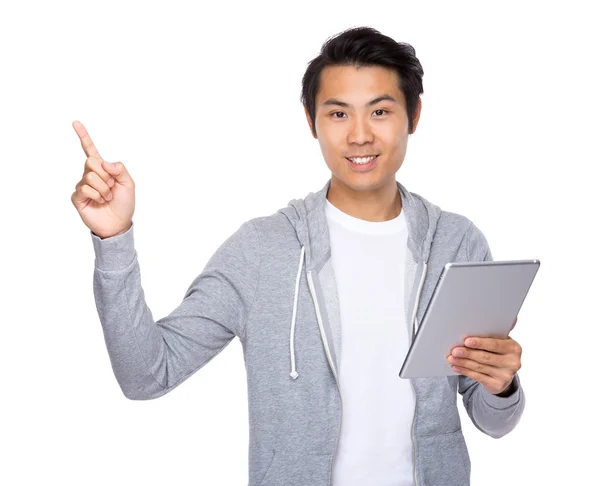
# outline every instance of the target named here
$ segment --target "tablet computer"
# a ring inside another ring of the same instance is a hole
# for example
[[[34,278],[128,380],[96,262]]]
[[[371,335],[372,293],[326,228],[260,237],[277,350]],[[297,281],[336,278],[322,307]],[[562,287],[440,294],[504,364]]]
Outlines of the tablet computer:
[[[445,265],[407,354],[399,374],[400,378],[409,378],[457,375],[446,359],[454,346],[463,345],[466,337],[473,336],[504,338],[508,336],[541,263],[535,258],[531,260],[471,262],[452,262]]]

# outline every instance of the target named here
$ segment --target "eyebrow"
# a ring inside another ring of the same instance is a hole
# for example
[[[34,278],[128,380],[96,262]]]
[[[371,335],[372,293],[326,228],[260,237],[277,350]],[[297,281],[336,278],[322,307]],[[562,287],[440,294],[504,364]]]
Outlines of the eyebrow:
[[[379,96],[368,102],[365,106],[371,106],[385,100],[390,101],[397,103],[397,100],[391,96],[386,94],[382,94],[384,95]],[[322,105],[336,105],[344,107],[348,107],[351,106],[347,103],[339,100],[335,98],[331,98],[322,103]]]

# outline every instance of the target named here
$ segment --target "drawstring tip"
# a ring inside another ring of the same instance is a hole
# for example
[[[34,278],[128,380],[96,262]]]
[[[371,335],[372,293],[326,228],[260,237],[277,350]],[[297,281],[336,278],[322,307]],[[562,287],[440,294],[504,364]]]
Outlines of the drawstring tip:
[[[298,373],[295,371],[294,371],[290,373],[290,376],[294,379],[296,379],[298,377]]]

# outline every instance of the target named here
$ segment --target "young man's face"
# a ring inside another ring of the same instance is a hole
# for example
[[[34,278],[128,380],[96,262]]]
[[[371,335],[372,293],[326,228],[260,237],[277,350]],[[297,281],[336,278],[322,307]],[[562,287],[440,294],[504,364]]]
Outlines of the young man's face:
[[[337,187],[345,187],[355,191],[367,191],[376,190],[396,183],[395,174],[402,164],[406,153],[408,137],[408,118],[404,96],[399,86],[398,74],[393,70],[379,66],[357,68],[353,66],[329,66],[322,71],[320,86],[316,100],[315,126],[318,140],[326,163],[332,173],[332,178]],[[375,160],[365,165],[360,165],[352,162],[347,158],[359,155],[378,155]],[[421,101],[419,101],[415,115],[413,133],[416,128],[420,113]],[[373,100],[385,95],[394,99],[384,99],[369,105]],[[307,120],[311,126],[310,117],[305,109]],[[347,106],[336,103],[345,103]]]

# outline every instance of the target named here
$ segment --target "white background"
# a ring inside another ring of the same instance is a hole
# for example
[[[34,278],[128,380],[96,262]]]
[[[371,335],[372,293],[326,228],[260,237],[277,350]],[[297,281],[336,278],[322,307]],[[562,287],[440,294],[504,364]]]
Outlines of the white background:
[[[465,214],[486,234],[495,260],[538,258],[542,264],[511,336],[524,347],[521,379],[527,396],[527,408],[516,430],[497,441],[476,430],[460,405],[464,431],[472,460],[472,485],[589,484],[597,479],[598,405],[598,196],[599,37],[591,2],[386,2],[362,2],[121,2],[23,2],[3,6],[0,22],[0,160],[4,185],[0,194],[2,262],[2,390],[0,483],[8,485],[52,484],[247,485],[248,424],[245,366],[238,338],[191,379],[160,400],[130,401],[122,395],[111,368],[93,298],[92,281],[94,258],[91,236],[71,203],[70,196],[82,174],[85,156],[71,122],[82,120],[105,160],[124,162],[136,182],[135,238],[145,294],[156,320],[174,309],[216,248],[247,219],[274,213],[290,200],[320,189],[330,176],[317,143],[310,135],[299,98],[303,71],[327,38],[351,26],[367,25],[413,46],[425,70],[422,117],[397,178],[408,188],[447,210]]]

